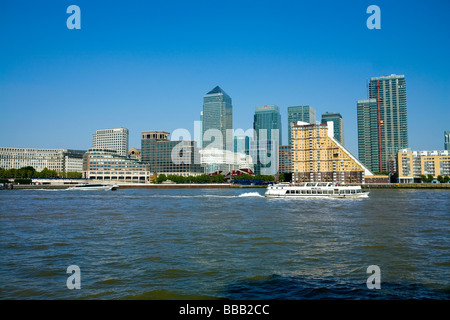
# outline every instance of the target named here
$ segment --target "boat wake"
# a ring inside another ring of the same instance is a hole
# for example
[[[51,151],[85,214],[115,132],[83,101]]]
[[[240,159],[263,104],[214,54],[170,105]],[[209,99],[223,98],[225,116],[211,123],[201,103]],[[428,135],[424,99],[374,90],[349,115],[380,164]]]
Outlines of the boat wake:
[[[244,193],[238,196],[239,197],[265,197],[257,192],[247,192],[249,193]]]

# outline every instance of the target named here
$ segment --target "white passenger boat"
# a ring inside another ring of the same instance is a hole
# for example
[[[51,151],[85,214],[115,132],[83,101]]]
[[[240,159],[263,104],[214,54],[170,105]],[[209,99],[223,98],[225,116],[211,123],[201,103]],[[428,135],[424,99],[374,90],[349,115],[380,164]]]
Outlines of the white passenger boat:
[[[282,183],[269,185],[265,193],[265,197],[279,197],[288,198],[292,197],[299,198],[315,198],[328,197],[335,198],[357,198],[368,197],[369,192],[363,191],[360,186],[352,186],[342,185],[330,182],[305,182],[307,183],[299,184]]]
[[[114,191],[118,189],[118,187],[117,185],[97,184],[90,184],[84,183],[86,184],[79,184],[72,187],[68,188],[68,190],[103,190],[110,191],[108,190]]]

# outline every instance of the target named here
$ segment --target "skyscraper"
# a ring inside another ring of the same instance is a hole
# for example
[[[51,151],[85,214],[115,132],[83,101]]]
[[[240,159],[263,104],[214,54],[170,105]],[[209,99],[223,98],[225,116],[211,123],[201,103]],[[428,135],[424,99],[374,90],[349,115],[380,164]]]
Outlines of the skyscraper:
[[[233,129],[232,118],[232,98],[227,94],[218,86],[217,86],[207,93],[204,97],[203,110],[201,114],[202,126],[202,147],[205,148],[213,142],[215,147],[221,149],[225,149],[227,141],[226,140],[226,129]],[[219,142],[210,136],[216,136],[217,131],[208,131],[212,129],[218,130],[222,134],[221,140],[223,141]],[[232,146],[234,141],[229,141]]]
[[[256,106],[253,126],[255,137],[252,145],[257,149],[252,148],[252,156],[254,160],[256,174],[266,174],[275,175],[278,171],[278,148],[282,141],[281,126],[281,117],[278,106],[274,105]]]
[[[115,128],[111,129],[103,129],[97,130],[92,139],[92,148],[99,149],[107,149],[115,151],[121,156],[127,156],[129,148],[128,149],[129,139],[129,133],[128,129],[124,128]]]
[[[361,161],[373,171],[377,172],[388,171],[390,162],[395,161],[397,151],[408,147],[407,109],[406,98],[406,84],[404,75],[388,75],[390,76],[372,77],[369,84],[369,100],[358,100],[357,104],[358,112],[358,151]],[[367,156],[372,159],[369,162]],[[375,154],[377,160],[373,159]]]
[[[306,122],[311,124],[315,124],[316,122],[316,110],[307,104],[306,106],[296,106],[288,107],[288,144],[291,145],[292,143],[291,133],[293,124],[295,121],[295,123],[299,121]]]
[[[450,151],[450,131],[444,131],[444,150],[446,150]]]
[[[363,99],[357,101],[357,116],[358,138],[358,157],[360,161],[373,171],[378,172],[380,167],[379,162],[378,148],[377,101],[376,99]]]
[[[339,141],[341,145],[344,145],[344,123],[341,114],[337,113],[332,113],[326,112],[326,113],[322,115],[321,123],[323,124],[327,124],[327,122],[332,121],[334,124],[334,138]]]

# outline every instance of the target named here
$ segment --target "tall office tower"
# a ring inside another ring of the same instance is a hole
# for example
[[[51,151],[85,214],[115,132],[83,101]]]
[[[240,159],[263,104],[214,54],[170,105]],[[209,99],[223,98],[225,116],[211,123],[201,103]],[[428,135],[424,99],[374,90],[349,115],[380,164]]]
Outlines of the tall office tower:
[[[258,174],[274,175],[278,173],[278,160],[279,152],[278,148],[282,141],[281,124],[281,117],[278,106],[274,105],[256,106],[253,128],[255,135],[251,151],[255,166],[255,173]]]
[[[226,136],[226,129],[233,129],[232,120],[232,98],[227,94],[218,86],[216,87],[207,93],[204,97],[203,110],[201,114],[202,126],[202,147],[204,148],[208,146],[212,143],[214,143],[214,147],[221,149],[225,149],[227,145]],[[211,135],[216,136],[215,132],[207,131],[211,129],[218,130],[222,135],[221,139],[222,141],[218,143]],[[228,142],[232,145],[233,141]]]
[[[333,122],[331,120],[326,124],[311,124],[303,122],[299,122],[293,125],[292,136],[293,140],[291,157],[293,173],[292,182],[305,182],[309,181],[316,182],[362,183],[364,183],[367,176],[372,176],[372,172],[359,161],[333,137],[334,135]]]
[[[141,157],[143,162],[149,165],[149,170],[156,174],[177,175],[181,175],[185,176],[190,175],[199,175],[204,173],[204,171],[200,164],[200,154],[196,141],[190,140],[171,141],[169,132],[159,131],[146,131],[141,133]]]
[[[334,124],[334,135],[335,139],[339,141],[341,145],[344,145],[344,123],[342,117],[340,113],[332,113],[326,112],[326,113],[322,115],[321,123],[323,124],[327,124],[327,122],[332,121]]]
[[[388,75],[390,76],[372,77],[369,84],[369,102],[361,103],[361,109],[367,108],[376,110],[360,110],[361,112],[371,114],[370,118],[364,117],[358,117],[358,134],[369,135],[368,131],[363,133],[359,130],[360,127],[370,130],[370,144],[359,143],[359,147],[363,149],[358,152],[366,155],[375,151],[378,161],[364,162],[371,170],[380,172],[389,170],[389,164],[395,161],[396,155],[399,150],[408,147],[407,107],[406,100],[406,84],[404,75]],[[360,123],[360,121],[370,121],[370,123]],[[375,150],[373,145],[374,141],[377,145]],[[373,133],[374,126],[376,134]],[[363,162],[363,157],[359,159]],[[375,116],[371,113],[375,112]]]
[[[378,143],[378,128],[377,103],[377,99],[363,99],[357,101],[357,116],[358,138],[358,158],[363,163],[371,170],[375,172],[379,171],[380,165],[378,151],[379,144]]]
[[[249,155],[250,147],[250,137],[248,136],[234,136],[234,152],[237,153],[242,153],[248,155]]]
[[[450,131],[444,131],[444,150],[446,150],[450,151]]]
[[[292,143],[291,133],[292,129],[293,123],[300,121],[312,124],[316,124],[316,110],[310,106],[308,105],[306,106],[296,106],[288,107],[288,144],[291,145]]]
[[[103,129],[97,130],[92,139],[92,148],[99,149],[107,149],[115,151],[121,156],[127,156],[129,148],[128,149],[129,141],[129,133],[128,129],[124,128],[115,128],[111,129]]]

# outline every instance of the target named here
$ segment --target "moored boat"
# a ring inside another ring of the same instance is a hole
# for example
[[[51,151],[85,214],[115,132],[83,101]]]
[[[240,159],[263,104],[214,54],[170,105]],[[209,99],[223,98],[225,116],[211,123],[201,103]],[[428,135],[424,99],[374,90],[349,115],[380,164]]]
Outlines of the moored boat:
[[[362,191],[361,186],[342,185],[340,184],[329,182],[308,182],[301,184],[282,183],[269,185],[265,193],[265,197],[276,197],[291,198],[289,197],[302,198],[359,198],[368,197],[369,193],[370,192]]]

